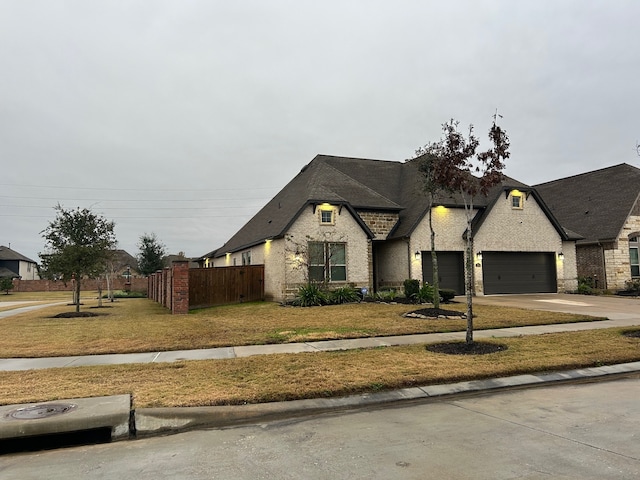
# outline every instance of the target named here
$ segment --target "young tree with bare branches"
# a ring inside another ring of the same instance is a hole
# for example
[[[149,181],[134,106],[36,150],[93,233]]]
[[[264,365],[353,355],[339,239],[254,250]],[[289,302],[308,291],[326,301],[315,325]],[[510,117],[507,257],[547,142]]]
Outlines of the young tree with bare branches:
[[[509,149],[510,143],[505,131],[497,123],[498,114],[496,112],[489,133],[489,139],[493,146],[487,150],[477,153],[479,142],[473,131],[473,125],[470,125],[467,134],[460,131],[459,122],[453,119],[442,125],[443,135],[439,141],[426,145],[429,160],[429,182],[442,189],[459,192],[463,198],[467,224],[465,235],[466,244],[465,267],[465,290],[467,305],[467,323],[466,340],[467,344],[473,343],[473,307],[472,303],[473,291],[473,234],[472,229],[474,197],[480,194],[486,196],[491,188],[501,182],[504,162],[510,156]]]

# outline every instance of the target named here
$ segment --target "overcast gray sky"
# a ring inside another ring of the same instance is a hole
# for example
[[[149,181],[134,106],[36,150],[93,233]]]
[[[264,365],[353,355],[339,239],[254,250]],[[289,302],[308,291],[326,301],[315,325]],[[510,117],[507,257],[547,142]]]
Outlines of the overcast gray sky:
[[[454,117],[464,125],[472,124],[483,141],[497,107],[512,144],[506,174],[531,185],[624,162],[640,166],[635,146],[640,137],[640,42],[638,1],[456,1],[362,0],[356,1],[76,0],[0,0],[0,242],[37,261],[44,244],[40,233],[55,216],[53,206],[87,207],[115,222],[119,246],[135,256],[140,234],[154,232],[170,252],[199,256],[220,246],[318,153],[401,161],[411,156],[416,148],[441,136],[441,124]]]

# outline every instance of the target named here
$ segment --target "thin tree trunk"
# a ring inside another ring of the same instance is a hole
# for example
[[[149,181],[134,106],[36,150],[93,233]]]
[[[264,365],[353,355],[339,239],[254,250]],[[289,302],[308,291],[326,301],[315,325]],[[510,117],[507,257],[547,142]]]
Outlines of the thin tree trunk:
[[[433,203],[431,200],[429,208],[429,221],[431,244],[431,254],[433,278],[432,282],[434,291],[433,294],[433,304],[436,309],[440,308],[439,285],[439,273],[438,264],[435,246],[435,232],[433,226],[432,219]]]
[[[98,280],[98,307],[102,307],[102,288],[100,280]]]
[[[473,200],[472,196],[468,204],[464,192],[462,192],[465,205],[465,211],[467,219],[465,273],[465,290],[467,307],[466,312],[467,319],[466,340],[467,344],[473,344],[473,306],[472,302],[473,296],[473,247],[472,228]]]
[[[467,318],[466,341],[467,345],[473,343],[473,306],[472,302],[473,292],[473,245],[470,233],[471,224],[469,222],[469,229],[467,233],[467,238],[465,278],[465,289],[467,306],[466,313]]]
[[[81,284],[80,279],[76,279],[75,292],[75,296],[76,312],[80,312],[80,292]]]

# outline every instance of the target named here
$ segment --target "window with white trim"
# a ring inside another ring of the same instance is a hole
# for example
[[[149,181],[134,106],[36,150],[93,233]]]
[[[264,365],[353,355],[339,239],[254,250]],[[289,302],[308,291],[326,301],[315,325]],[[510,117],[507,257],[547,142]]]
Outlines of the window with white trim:
[[[513,209],[522,209],[523,207],[522,199],[522,195],[518,194],[512,194],[511,197],[511,205]]]
[[[322,208],[324,209],[320,209],[319,213],[320,219],[320,224],[323,225],[335,225],[334,211],[332,208],[328,209],[326,208]]]
[[[345,282],[347,277],[346,270],[346,243],[320,242],[309,242],[308,246],[309,260],[309,280],[315,282]]]
[[[242,266],[251,265],[251,251],[247,251],[242,253]]]

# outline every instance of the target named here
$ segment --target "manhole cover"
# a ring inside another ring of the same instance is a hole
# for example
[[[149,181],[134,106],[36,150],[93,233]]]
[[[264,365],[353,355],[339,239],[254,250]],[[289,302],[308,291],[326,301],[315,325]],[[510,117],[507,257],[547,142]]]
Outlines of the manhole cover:
[[[62,414],[67,413],[75,409],[78,406],[74,404],[57,404],[53,403],[51,404],[44,404],[20,408],[14,410],[5,415],[8,418],[23,420],[27,420],[40,419]]]

